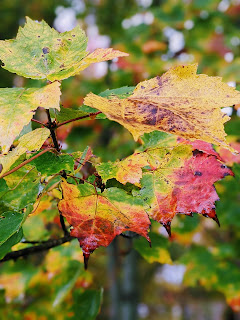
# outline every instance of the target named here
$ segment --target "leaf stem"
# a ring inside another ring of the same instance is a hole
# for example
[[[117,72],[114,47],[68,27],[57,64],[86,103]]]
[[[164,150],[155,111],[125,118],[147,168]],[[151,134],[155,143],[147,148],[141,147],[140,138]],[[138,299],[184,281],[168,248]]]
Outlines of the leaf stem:
[[[18,166],[3,174],[0,178],[2,178],[9,175],[29,163],[43,154],[49,151],[54,150],[54,148],[47,148],[43,150],[37,154],[30,158],[26,160],[20,164]]]
[[[46,111],[48,119],[48,123],[47,127],[50,131],[51,137],[55,148],[59,153],[60,151],[59,144],[58,144],[56,135],[55,130],[57,128],[55,123],[52,122],[50,114],[49,109],[46,109]]]
[[[97,112],[88,114],[88,115],[83,116],[68,120],[58,124],[57,125],[56,127],[59,128],[59,127],[72,122],[75,121],[90,117],[95,116],[96,116],[101,113],[103,112],[99,111]]]
[[[42,123],[42,122],[32,118],[31,121],[39,124],[47,128],[49,127],[44,123]]]
[[[64,237],[57,239],[49,239],[51,240],[41,242],[41,244],[33,246],[23,249],[15,251],[9,252],[4,258],[0,260],[0,263],[3,262],[10,260],[15,260],[21,257],[25,257],[29,255],[34,254],[51,249],[52,248],[59,246],[67,242],[69,242],[77,238],[72,237],[69,235],[65,235]]]

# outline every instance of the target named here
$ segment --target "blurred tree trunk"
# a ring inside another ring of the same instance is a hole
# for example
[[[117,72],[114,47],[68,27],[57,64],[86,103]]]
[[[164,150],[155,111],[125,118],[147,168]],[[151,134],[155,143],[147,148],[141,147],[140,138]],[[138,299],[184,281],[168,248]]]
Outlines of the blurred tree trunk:
[[[135,251],[131,249],[132,243],[132,239],[125,239],[126,243],[127,251],[128,251],[124,258],[120,257],[119,239],[115,238],[114,240],[108,248],[108,273],[110,281],[109,299],[110,305],[110,315],[109,320],[138,320],[137,313],[138,293],[137,278],[137,255]]]

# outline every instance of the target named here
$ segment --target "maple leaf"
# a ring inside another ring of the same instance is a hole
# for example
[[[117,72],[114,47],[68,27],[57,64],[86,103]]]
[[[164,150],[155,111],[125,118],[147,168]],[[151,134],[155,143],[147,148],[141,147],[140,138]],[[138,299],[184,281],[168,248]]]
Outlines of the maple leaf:
[[[11,151],[6,155],[2,156],[0,156],[0,163],[2,166],[2,170],[0,174],[0,178],[5,172],[7,172],[17,159],[23,154],[27,151],[30,151],[39,150],[47,138],[49,137],[50,133],[49,129],[45,128],[39,128],[35,130],[28,133],[24,135],[19,139],[19,143],[17,147]]]
[[[240,102],[240,93],[233,88],[222,82],[220,77],[210,77],[204,74],[196,75],[197,65],[179,66],[171,69],[161,76],[139,83],[131,95],[123,100],[116,97],[109,99],[97,96],[92,93],[88,94],[84,100],[84,104],[102,111],[111,120],[118,122],[131,132],[136,141],[140,135],[157,130],[175,134],[191,140],[197,139],[223,146],[228,147],[225,137],[224,127],[223,124],[230,119],[227,115],[222,113],[220,107],[230,106]]]
[[[173,148],[159,147],[149,148],[143,152],[137,152],[123,160],[113,163],[103,163],[97,166],[97,169],[104,181],[113,178],[124,184],[128,182],[142,187],[138,194],[149,207],[147,211],[150,217],[164,225],[170,233],[170,225],[173,218],[177,213],[182,213],[190,216],[194,212],[210,217],[219,223],[215,211],[215,201],[219,200],[218,196],[213,185],[216,181],[221,179],[227,175],[233,175],[232,171],[219,161],[210,145],[200,141],[194,141],[193,145],[181,144]],[[195,149],[196,146],[206,150],[207,153],[202,152]]]
[[[52,28],[44,21],[38,22],[26,17],[26,23],[24,27],[20,27],[16,39],[0,41],[0,58],[4,64],[3,68],[9,71],[25,77],[35,79],[62,80],[75,75],[86,68],[92,63],[109,60],[114,58],[129,55],[111,48],[105,49],[98,49],[88,55],[87,49],[87,38],[83,30],[77,25],[73,30],[61,33]]]
[[[33,112],[39,107],[48,108],[54,108],[59,109],[59,104],[61,92],[59,86],[60,88],[60,82],[55,82],[42,88],[31,88],[27,89],[21,88],[6,88],[0,89],[0,144],[2,148],[3,153],[7,153],[11,145],[14,140],[20,133],[24,126],[28,124],[31,120],[33,116]]]
[[[77,237],[82,248],[86,260],[94,250],[100,246],[108,246],[117,235],[127,230],[135,232],[143,236],[149,241],[148,230],[150,223],[148,216],[144,210],[142,205],[142,201],[129,195],[123,190],[116,188],[110,188],[99,194],[92,185],[86,183],[82,185],[77,186],[66,182],[62,182],[63,200],[60,201],[58,206],[59,210],[62,214],[73,227],[70,235]]]
[[[214,156],[208,155],[202,152],[195,150],[192,156],[187,156],[189,151],[187,149],[185,157],[178,155],[178,147],[173,149],[165,166],[159,165],[156,169],[143,173],[143,177],[141,183],[142,188],[139,193],[142,199],[146,201],[150,207],[149,212],[150,217],[158,221],[169,228],[173,217],[178,213],[189,215],[195,212],[214,219],[219,224],[215,209],[215,203],[219,198],[213,184],[227,175],[233,175],[232,171],[225,166]]]

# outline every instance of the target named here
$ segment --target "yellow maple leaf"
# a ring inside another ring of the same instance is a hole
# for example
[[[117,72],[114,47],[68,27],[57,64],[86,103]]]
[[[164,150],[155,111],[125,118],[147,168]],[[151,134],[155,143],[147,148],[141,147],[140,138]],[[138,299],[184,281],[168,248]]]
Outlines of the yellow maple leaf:
[[[157,130],[175,134],[191,140],[197,139],[230,148],[225,140],[224,123],[230,119],[227,115],[221,112],[221,107],[225,107],[240,103],[240,92],[222,82],[220,77],[210,77],[204,74],[196,75],[197,64],[186,66],[179,66],[171,69],[160,77],[156,77],[152,79],[144,81],[138,84],[132,95],[124,99],[120,99],[115,97],[109,99],[97,96],[92,93],[88,94],[84,100],[84,104],[102,111],[110,119],[120,123],[131,132],[136,141],[140,135]]]

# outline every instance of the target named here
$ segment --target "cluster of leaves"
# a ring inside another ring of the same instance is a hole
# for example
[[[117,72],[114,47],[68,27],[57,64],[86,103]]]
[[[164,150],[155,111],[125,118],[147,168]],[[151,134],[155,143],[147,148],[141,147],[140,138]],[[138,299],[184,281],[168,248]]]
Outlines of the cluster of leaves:
[[[0,41],[0,57],[3,62],[3,68],[27,78],[47,80],[47,84],[39,88],[26,89],[22,88],[0,89],[1,135],[1,169],[0,192],[1,211],[0,228],[0,250],[1,258],[14,257],[14,253],[8,253],[14,245],[22,240],[24,227],[30,217],[37,214],[41,205],[58,207],[65,236],[58,244],[77,238],[83,251],[86,266],[90,253],[100,246],[108,246],[115,237],[126,231],[132,231],[151,241],[149,236],[150,218],[161,223],[171,236],[171,221],[177,213],[191,215],[195,212],[218,221],[215,210],[215,202],[219,199],[213,184],[227,175],[233,175],[232,171],[225,166],[224,159],[212,148],[211,143],[234,152],[234,147],[226,143],[223,125],[229,118],[219,108],[240,104],[240,93],[233,88],[223,83],[220,78],[196,74],[197,65],[181,66],[171,69],[163,75],[140,83],[134,88],[125,87],[113,90],[108,90],[99,95],[87,94],[82,107],[65,109],[60,104],[60,89],[61,81],[80,72],[93,63],[128,55],[117,50],[109,49],[98,49],[88,55],[86,51],[87,39],[83,31],[78,27],[69,32],[60,34],[50,27],[43,21],[39,23],[27,18],[27,24],[19,30],[16,40]],[[132,133],[134,139],[141,141],[141,147],[125,159],[104,163],[94,156],[90,148],[66,154],[59,146],[55,130],[72,121],[87,117],[108,118],[119,123]],[[41,122],[33,117],[35,111],[38,107],[46,110],[48,122]],[[69,236],[62,215],[72,228]],[[31,121],[40,124],[41,128],[32,130]]]

